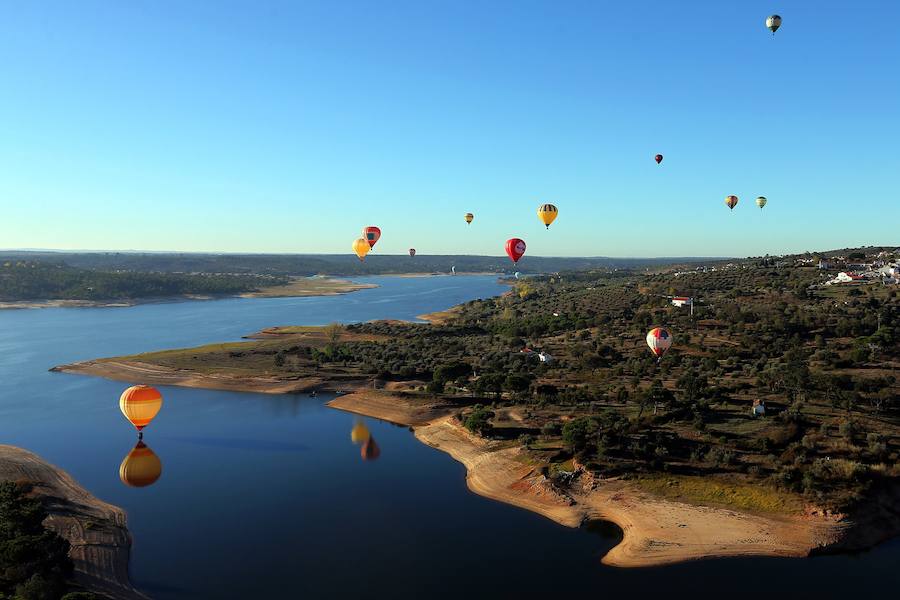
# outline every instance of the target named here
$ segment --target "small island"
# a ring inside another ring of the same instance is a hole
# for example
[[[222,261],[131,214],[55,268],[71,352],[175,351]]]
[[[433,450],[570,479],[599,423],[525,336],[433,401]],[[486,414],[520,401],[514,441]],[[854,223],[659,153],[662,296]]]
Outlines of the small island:
[[[896,375],[900,353],[898,288],[874,277],[842,284],[820,264],[851,260],[876,266],[898,259],[886,248],[716,262],[644,272],[602,270],[561,273],[522,279],[500,298],[469,302],[418,323],[388,321],[320,327],[274,327],[252,335],[249,341],[94,360],[54,368],[127,381],[273,393],[293,393],[320,390],[355,390],[330,402],[330,406],[411,426],[419,440],[446,452],[467,466],[469,487],[477,493],[534,511],[573,528],[598,518],[616,523],[625,535],[603,562],[624,567],[651,566],[709,557],[752,555],[796,557],[870,547],[900,532],[900,469],[900,389]],[[665,325],[676,339],[672,350],[657,362],[644,345],[648,329]]]

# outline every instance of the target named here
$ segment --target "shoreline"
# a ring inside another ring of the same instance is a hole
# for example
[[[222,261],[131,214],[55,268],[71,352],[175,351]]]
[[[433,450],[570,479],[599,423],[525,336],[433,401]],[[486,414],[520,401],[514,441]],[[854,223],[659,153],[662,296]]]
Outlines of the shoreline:
[[[45,299],[0,301],[0,310],[14,310],[56,308],[124,308],[148,304],[162,304],[195,301],[209,301],[239,298],[273,298],[335,296],[378,287],[377,284],[354,282],[350,279],[338,277],[298,277],[286,285],[264,288],[254,292],[215,295],[195,294],[128,299],[86,300],[80,299]],[[304,285],[311,281],[333,287],[320,289]]]
[[[431,420],[425,420],[422,414],[411,413],[403,420],[404,406],[390,402],[391,394],[382,392],[377,399],[368,393],[346,395],[328,403],[330,407],[410,426],[419,441],[447,454],[465,466],[467,486],[473,493],[534,512],[564,526],[575,528],[596,520],[611,522],[623,531],[623,539],[604,556],[601,563],[618,567],[652,567],[702,559],[746,556],[807,557],[837,543],[850,525],[836,520],[804,515],[764,515],[670,501],[650,495],[628,481],[615,479],[601,480],[583,471],[571,488],[558,489],[531,463],[521,447],[481,438],[470,433],[448,412]]]
[[[55,367],[50,370],[104,377],[125,382],[275,394],[346,390],[350,392],[325,403],[332,408],[410,427],[419,441],[446,453],[466,467],[468,488],[474,493],[537,513],[567,527],[579,527],[594,519],[612,522],[622,530],[624,539],[603,557],[602,563],[618,567],[649,567],[710,558],[761,556],[778,557],[806,557],[814,554],[868,548],[889,537],[889,531],[880,536],[865,524],[814,514],[763,514],[668,500],[641,490],[635,483],[621,479],[604,479],[578,468],[575,483],[566,489],[556,488],[528,458],[527,453],[517,445],[480,438],[468,432],[452,415],[460,407],[442,400],[427,400],[420,396],[368,388],[369,380],[360,378],[339,381],[308,377],[288,380],[265,377],[233,377],[175,370],[142,362],[110,361],[88,361]]]
[[[32,452],[8,445],[0,445],[0,480],[26,483],[32,486],[31,495],[40,498],[49,515],[44,524],[70,542],[70,555],[75,567],[75,581],[84,588],[116,599],[129,600],[147,600],[146,596],[137,591],[130,583],[128,569],[132,540],[126,525],[126,512],[118,507],[99,500],[82,487],[66,472],[48,463]]]
[[[320,377],[300,377],[289,379],[261,376],[232,376],[200,373],[175,369],[138,361],[96,360],[90,360],[52,367],[49,371],[94,376],[123,382],[242,392],[274,394],[306,393],[314,390],[325,391],[334,391],[355,387],[365,383],[364,379],[354,378],[343,381],[326,380]]]

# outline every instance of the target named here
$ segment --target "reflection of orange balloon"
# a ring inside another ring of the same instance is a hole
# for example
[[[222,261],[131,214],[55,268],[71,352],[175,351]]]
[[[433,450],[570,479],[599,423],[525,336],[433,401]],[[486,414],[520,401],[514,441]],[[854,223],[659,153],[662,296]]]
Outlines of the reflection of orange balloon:
[[[356,444],[363,443],[369,440],[370,436],[370,432],[362,421],[358,421],[354,426],[351,432],[351,441]]]
[[[142,442],[138,442],[121,463],[119,470],[119,475],[122,482],[129,487],[145,487],[151,485],[157,481],[161,475],[162,470],[161,461],[153,451]]]
[[[159,391],[150,386],[139,385],[130,387],[123,392],[120,398],[120,409],[125,417],[140,431],[150,423],[158,413],[162,405],[162,397]]]
[[[361,447],[361,457],[365,460],[376,460],[380,455],[380,450],[375,442],[374,438],[370,436]]]

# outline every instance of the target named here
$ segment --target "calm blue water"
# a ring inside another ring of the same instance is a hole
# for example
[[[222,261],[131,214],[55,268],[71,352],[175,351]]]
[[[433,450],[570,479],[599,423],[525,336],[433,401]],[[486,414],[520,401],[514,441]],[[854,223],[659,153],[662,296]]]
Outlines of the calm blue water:
[[[748,597],[817,592],[821,597],[890,590],[900,584],[900,544],[894,542],[857,557],[828,557],[805,560],[750,559],[708,561],[659,569],[621,570],[600,566],[599,559],[617,541],[615,529],[569,530],[534,514],[473,495],[466,489],[464,468],[446,455],[417,442],[407,429],[370,419],[364,419],[382,453],[376,461],[363,461],[349,434],[357,417],[323,406],[330,397],[276,396],[162,387],[166,404],[144,438],[163,463],[163,475],[152,487],[128,488],[118,480],[118,466],[134,444],[136,435],[118,411],[118,396],[127,384],[88,377],[47,372],[54,365],[90,358],[233,340],[267,326],[359,321],[380,318],[403,319],[505,291],[492,277],[460,276],[453,278],[370,278],[379,288],[336,297],[289,299],[244,299],[145,305],[127,308],[0,311],[0,443],[24,446],[63,468],[97,496],[126,509],[134,541],[131,570],[134,583],[153,597],[165,599],[205,598],[384,597],[392,598],[514,596],[570,592],[659,594],[685,590],[699,597]]]

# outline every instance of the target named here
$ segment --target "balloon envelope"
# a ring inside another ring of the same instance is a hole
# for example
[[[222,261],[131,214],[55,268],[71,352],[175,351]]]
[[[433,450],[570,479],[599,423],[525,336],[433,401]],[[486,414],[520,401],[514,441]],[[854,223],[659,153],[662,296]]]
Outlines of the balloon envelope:
[[[757,206],[761,209],[765,206],[767,202],[767,198],[762,196],[760,196],[755,201]]]
[[[507,254],[514,263],[515,265],[524,254],[526,250],[526,244],[522,239],[516,238],[511,238],[506,243],[505,249]]]
[[[725,202],[726,206],[733,210],[733,209],[738,203],[738,197],[733,195],[731,195],[726,197]]]
[[[157,415],[162,405],[162,397],[159,391],[150,386],[138,385],[127,388],[121,395],[119,404],[121,412],[134,426],[138,431],[142,431]]]
[[[466,213],[465,217],[465,221],[469,224],[473,221],[474,217],[473,213]]]
[[[141,441],[130,451],[121,464],[119,470],[120,480],[129,487],[145,487],[153,484],[160,478],[162,469],[161,462],[157,455]]]
[[[371,247],[367,240],[363,238],[359,238],[353,242],[352,248],[355,253],[362,262],[365,257],[371,249]]]
[[[381,236],[381,231],[379,227],[373,226],[368,226],[363,228],[363,236],[366,240],[370,247],[375,247],[374,246]]]
[[[782,20],[779,15],[770,15],[766,20],[766,27],[774,34],[781,25]]]
[[[662,327],[656,327],[647,334],[646,341],[652,353],[658,358],[660,358],[668,351],[672,344],[673,339],[671,333],[666,329]]]
[[[663,155],[659,154],[656,154],[655,157],[655,161],[659,164],[661,163],[663,159]]]
[[[552,204],[544,204],[538,208],[537,214],[542,223],[549,229],[550,224],[555,220],[558,215],[558,210],[556,206]]]
[[[410,248],[409,250],[409,254],[411,257],[416,255],[416,251],[414,248]]]

